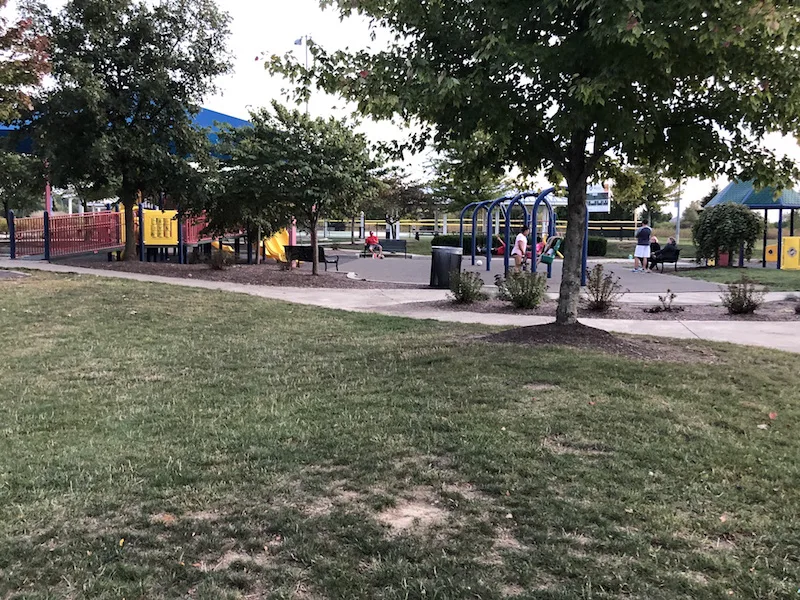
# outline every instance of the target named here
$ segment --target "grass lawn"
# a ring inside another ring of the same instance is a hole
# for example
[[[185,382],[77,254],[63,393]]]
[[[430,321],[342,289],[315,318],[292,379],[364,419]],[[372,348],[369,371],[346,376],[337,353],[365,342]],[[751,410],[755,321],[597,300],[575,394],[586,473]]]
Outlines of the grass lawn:
[[[756,267],[743,269],[735,268],[701,268],[678,271],[679,276],[725,284],[739,282],[743,274],[755,282],[766,286],[772,291],[800,291],[800,271],[778,270],[774,268],[764,269]]]
[[[649,365],[628,359],[554,347],[526,348],[481,342],[482,328],[321,310],[238,295],[81,277],[35,276],[21,282],[0,282],[0,391],[0,598],[399,599],[691,599],[795,597],[800,580],[800,454],[797,356],[762,350],[703,344],[714,364]]]
[[[609,238],[606,258],[622,258],[626,259],[635,252],[636,240],[630,240],[620,241]],[[678,245],[681,250],[681,259],[690,259],[694,258],[696,254],[696,250],[693,244],[689,243],[683,243]],[[666,243],[665,238],[660,238],[663,247]]]

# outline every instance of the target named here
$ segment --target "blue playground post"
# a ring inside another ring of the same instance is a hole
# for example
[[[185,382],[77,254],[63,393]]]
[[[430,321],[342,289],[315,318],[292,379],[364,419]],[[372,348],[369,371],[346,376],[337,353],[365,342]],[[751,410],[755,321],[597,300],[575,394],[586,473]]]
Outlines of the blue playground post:
[[[531,215],[531,225],[533,233],[533,250],[532,252],[534,272],[538,271],[539,256],[536,250],[535,241],[538,228],[538,213],[541,203],[544,203],[548,210],[548,238],[556,235],[555,213],[547,197],[556,191],[556,187],[552,187],[539,194],[532,208]],[[548,279],[552,278],[552,263],[547,264],[547,275]]]
[[[183,222],[180,211],[179,210],[176,217],[177,221],[178,247],[178,263],[182,265],[185,263],[185,247],[184,243]]]
[[[44,254],[44,258],[46,261],[50,261],[51,253],[50,226],[50,215],[47,211],[43,213]]]
[[[16,250],[15,227],[15,218],[13,210],[8,211],[8,225],[10,240],[10,256],[11,260],[16,259]]]
[[[504,202],[509,200],[513,197],[508,196],[504,196],[492,202],[487,209],[486,245],[486,253],[487,273],[491,269],[490,265],[491,261],[494,235],[493,230],[493,214],[494,206],[499,204],[501,214],[504,218],[506,212],[502,204]]]
[[[463,247],[464,227],[464,219],[466,214],[468,210],[477,206],[481,202],[473,202],[464,207],[461,211],[460,216],[460,224],[459,239],[460,247],[464,248]],[[473,238],[474,236],[474,230],[473,232]]]
[[[782,265],[783,231],[783,208],[779,208],[778,233],[778,237],[777,260],[777,269],[781,271]]]

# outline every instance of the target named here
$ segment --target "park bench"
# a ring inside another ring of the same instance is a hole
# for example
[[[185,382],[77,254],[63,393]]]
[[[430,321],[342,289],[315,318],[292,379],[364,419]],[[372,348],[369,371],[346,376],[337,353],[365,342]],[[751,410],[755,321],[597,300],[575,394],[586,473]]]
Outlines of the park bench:
[[[657,270],[660,263],[661,267],[661,271],[663,274],[665,263],[674,263],[675,267],[675,271],[677,271],[677,264],[679,260],[681,248],[671,249],[665,248],[660,251],[658,256],[651,256],[649,268],[655,266]]]
[[[287,264],[294,261],[307,262],[313,262],[313,250],[311,246],[292,246],[288,245],[284,247]],[[320,246],[318,249],[318,261],[325,265],[325,271],[329,270],[327,265],[332,264],[336,266],[336,270],[339,271],[339,256],[330,257],[326,256],[324,248]]]
[[[385,239],[380,239],[379,244],[382,248],[384,253],[403,253],[405,258],[409,258],[407,251],[407,240]],[[368,246],[366,244],[360,256],[365,257],[372,256]]]

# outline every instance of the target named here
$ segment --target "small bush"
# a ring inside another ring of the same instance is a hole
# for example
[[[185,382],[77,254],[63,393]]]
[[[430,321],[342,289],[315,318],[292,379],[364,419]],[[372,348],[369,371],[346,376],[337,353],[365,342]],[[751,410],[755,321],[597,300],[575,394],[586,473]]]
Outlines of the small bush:
[[[498,297],[504,301],[511,302],[516,308],[525,309],[534,309],[540,306],[546,297],[547,287],[546,275],[523,272],[514,272],[504,279],[498,275],[496,279],[496,284],[499,289]]]
[[[604,257],[607,255],[608,243],[607,239],[603,237],[589,237],[588,242],[588,256],[595,257]]]
[[[758,289],[755,283],[743,274],[740,281],[727,286],[727,291],[723,292],[721,296],[721,300],[723,305],[727,310],[729,314],[735,315],[746,314],[752,314],[763,304],[766,292]]]
[[[213,251],[210,257],[209,264],[213,270],[224,270],[231,266],[235,263],[235,257],[233,253],[227,251],[222,248]]]
[[[653,314],[664,312],[683,312],[685,308],[673,305],[674,301],[677,297],[675,293],[668,289],[665,295],[659,295],[659,299],[660,305],[645,309],[645,312]]]
[[[484,300],[488,297],[482,291],[484,283],[481,277],[478,273],[466,271],[461,272],[457,271],[453,271],[450,275],[450,284],[451,298],[455,303],[464,304],[471,304],[477,301]]]
[[[589,301],[588,306],[589,310],[600,312],[609,310],[625,293],[619,284],[620,278],[614,276],[612,272],[606,273],[603,265],[599,264],[587,272],[587,292],[589,296]]]

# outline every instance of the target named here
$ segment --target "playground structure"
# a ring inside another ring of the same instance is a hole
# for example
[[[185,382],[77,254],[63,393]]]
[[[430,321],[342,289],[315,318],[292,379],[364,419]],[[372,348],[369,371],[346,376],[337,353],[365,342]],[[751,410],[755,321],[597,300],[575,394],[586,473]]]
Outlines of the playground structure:
[[[765,188],[757,192],[752,181],[744,182],[734,181],[717,194],[708,204],[707,208],[729,203],[742,205],[753,210],[764,211],[764,223],[762,267],[767,268],[768,264],[775,264],[778,270],[800,270],[800,237],[795,236],[795,211],[800,209],[800,193],[793,190],[785,190],[777,195],[775,188]],[[778,210],[778,238],[776,244],[768,244],[769,213],[774,210]],[[784,211],[790,211],[789,236],[784,236]],[[744,267],[744,255],[739,253],[739,266]],[[721,259],[720,266],[725,264]]]
[[[460,213],[459,243],[463,249],[464,241],[464,224],[471,209],[471,220],[472,247],[471,256],[472,265],[476,265],[478,225],[478,217],[481,211],[485,211],[486,257],[486,270],[491,271],[493,237],[498,234],[499,224],[493,219],[495,211],[499,209],[499,219],[503,221],[504,237],[503,256],[505,273],[509,272],[512,248],[511,244],[512,214],[514,207],[520,207],[522,211],[522,227],[531,227],[531,235],[534,242],[531,246],[531,272],[536,273],[541,262],[547,266],[547,277],[552,279],[552,263],[561,245],[557,230],[557,225],[555,212],[549,199],[558,189],[554,187],[540,192],[527,191],[513,196],[504,196],[495,200],[477,202],[467,205]],[[589,209],[587,205],[586,214],[586,233],[584,238],[582,258],[582,274],[581,285],[586,286],[586,268],[588,259]],[[540,257],[536,244],[537,236],[541,234],[542,239],[550,238],[556,241],[548,245]],[[539,214],[541,206],[546,209],[546,220],[540,223]],[[535,198],[529,214],[525,201],[529,198]]]

